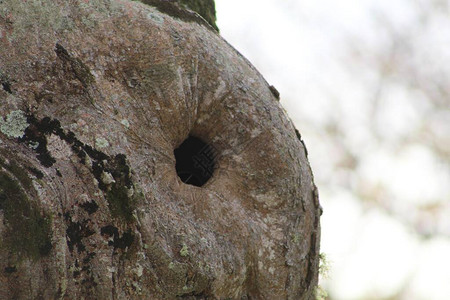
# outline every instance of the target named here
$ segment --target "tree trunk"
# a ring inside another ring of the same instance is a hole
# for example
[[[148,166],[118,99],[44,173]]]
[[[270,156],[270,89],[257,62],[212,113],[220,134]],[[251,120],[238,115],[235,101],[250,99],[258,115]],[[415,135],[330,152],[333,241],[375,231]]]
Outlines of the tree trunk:
[[[207,21],[173,1],[144,0],[146,4],[123,0],[27,0],[1,0],[0,8],[0,299],[247,299],[313,299],[317,283],[320,230],[319,225],[320,207],[305,149],[300,137],[278,101],[278,94],[245,58],[223,40],[214,28],[214,18]]]

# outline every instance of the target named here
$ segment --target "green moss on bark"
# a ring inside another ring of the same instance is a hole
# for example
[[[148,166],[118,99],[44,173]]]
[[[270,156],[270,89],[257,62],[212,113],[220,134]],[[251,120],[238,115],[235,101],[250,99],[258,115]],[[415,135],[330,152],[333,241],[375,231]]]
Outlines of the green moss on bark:
[[[180,0],[181,5],[182,4],[189,9],[190,9],[196,12],[200,15],[213,27],[217,30],[218,30],[218,28],[216,24],[216,16],[215,5],[214,0]]]
[[[135,198],[129,196],[129,189],[124,186],[117,185],[113,185],[111,189],[106,194],[106,199],[108,202],[111,213],[114,217],[118,217],[122,218],[127,221],[132,221],[133,217],[133,211],[135,208]]]
[[[0,171],[0,208],[3,212],[6,226],[6,230],[0,242],[0,246],[4,247],[20,258],[28,257],[35,260],[50,253],[52,247],[51,242],[51,222],[50,218],[46,216],[42,216],[36,204],[30,201],[20,186],[17,180],[11,177],[6,173]]]
[[[0,166],[4,167],[7,170],[15,176],[20,182],[25,189],[30,189],[33,187],[31,178],[28,176],[28,172],[16,163],[14,162],[6,163],[1,157],[0,159]]]
[[[212,28],[218,32],[218,28],[215,23],[216,18],[215,13],[215,6],[213,0],[140,0],[141,2],[154,7],[161,12],[171,16],[182,20],[186,22],[195,22],[199,24],[206,25],[206,27]],[[197,13],[190,12],[192,11]],[[201,17],[197,16],[200,15]]]

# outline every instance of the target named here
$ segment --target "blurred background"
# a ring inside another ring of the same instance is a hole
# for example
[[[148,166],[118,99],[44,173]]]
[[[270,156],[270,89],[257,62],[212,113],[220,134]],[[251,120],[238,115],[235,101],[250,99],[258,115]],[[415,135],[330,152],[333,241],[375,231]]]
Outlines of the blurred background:
[[[450,0],[243,0],[216,0],[218,24],[222,35],[257,67],[267,80],[280,91],[282,104],[301,133],[309,151],[309,155],[323,208],[321,249],[329,270],[320,277],[320,285],[328,295],[323,299],[441,299],[450,300]]]

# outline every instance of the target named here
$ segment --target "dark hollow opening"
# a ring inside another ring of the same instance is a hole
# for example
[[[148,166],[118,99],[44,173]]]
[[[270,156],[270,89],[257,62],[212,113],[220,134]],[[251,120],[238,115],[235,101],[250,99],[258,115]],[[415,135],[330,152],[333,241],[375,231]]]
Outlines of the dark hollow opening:
[[[174,150],[174,153],[176,161],[176,170],[179,177],[184,183],[196,186],[203,186],[212,176],[215,166],[215,160],[216,156],[215,149],[211,146],[205,143],[197,137],[189,136],[178,148]]]

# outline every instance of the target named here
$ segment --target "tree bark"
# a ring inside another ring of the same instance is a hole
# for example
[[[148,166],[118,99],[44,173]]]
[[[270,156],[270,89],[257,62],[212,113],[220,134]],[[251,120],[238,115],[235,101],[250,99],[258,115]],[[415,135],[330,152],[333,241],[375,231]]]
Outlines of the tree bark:
[[[304,144],[279,102],[277,93],[247,60],[221,38],[214,28],[214,19],[203,18],[172,1],[80,0],[65,1],[45,0],[2,0],[0,7],[0,299],[313,299],[317,283],[320,233],[319,219],[321,211]],[[174,152],[189,137],[199,138],[207,145],[193,155],[195,168],[211,172],[203,185],[197,186],[180,177],[179,168],[182,164]],[[211,170],[205,167],[204,162],[214,165]]]

